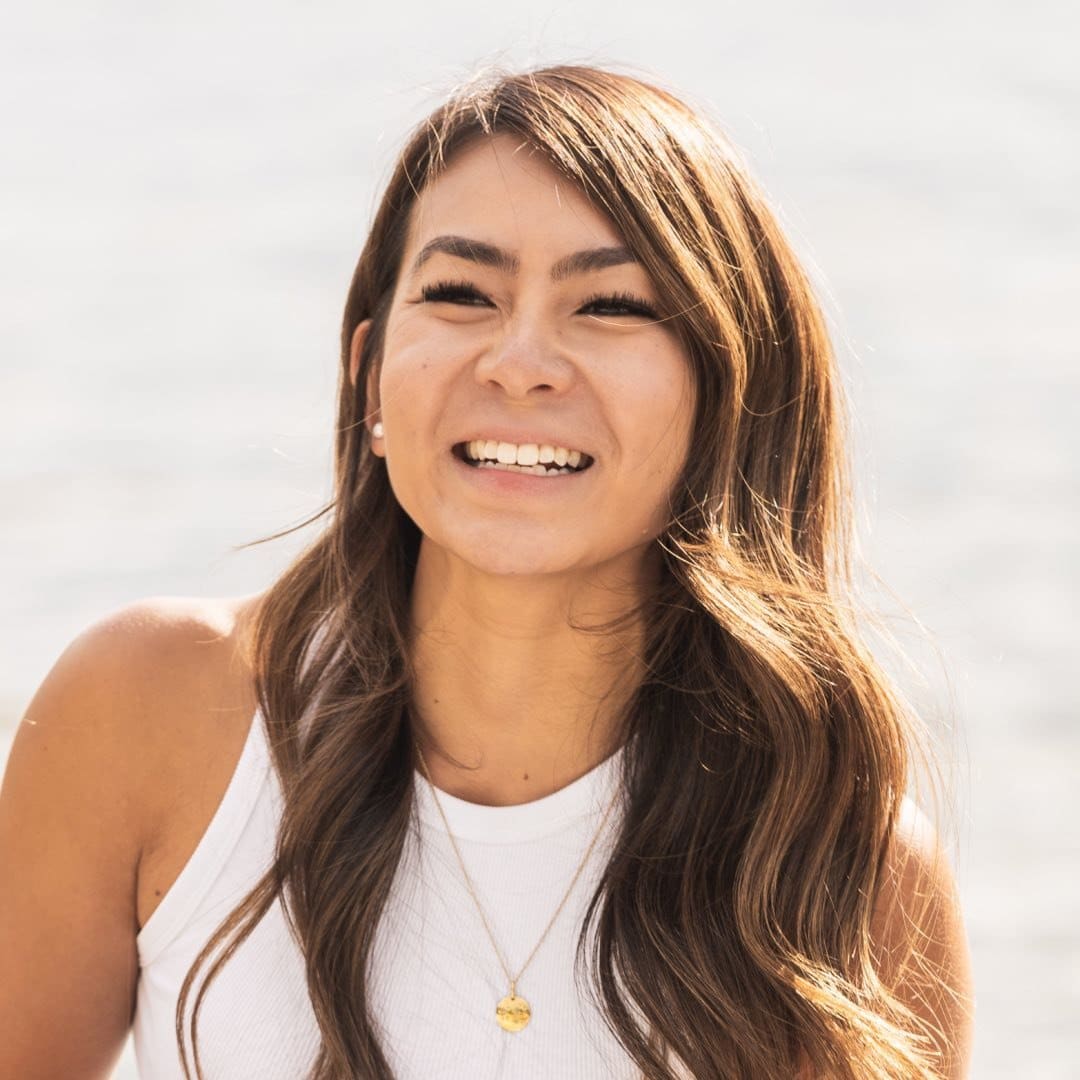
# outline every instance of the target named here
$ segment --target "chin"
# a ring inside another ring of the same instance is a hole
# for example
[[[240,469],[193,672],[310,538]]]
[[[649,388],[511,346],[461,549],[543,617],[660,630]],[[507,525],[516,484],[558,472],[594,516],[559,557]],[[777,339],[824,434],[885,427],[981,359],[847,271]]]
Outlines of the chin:
[[[472,570],[499,577],[526,577],[564,574],[586,569],[592,561],[580,544],[573,544],[563,530],[556,530],[546,535],[538,535],[535,529],[466,528],[462,530],[446,530],[439,533],[425,533],[426,540],[450,561],[462,564]]]

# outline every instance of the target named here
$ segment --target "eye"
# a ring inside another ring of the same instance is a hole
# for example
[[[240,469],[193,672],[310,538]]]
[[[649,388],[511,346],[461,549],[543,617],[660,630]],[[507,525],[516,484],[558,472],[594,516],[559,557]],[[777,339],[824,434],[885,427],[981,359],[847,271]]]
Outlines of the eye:
[[[619,292],[614,294],[593,296],[586,300],[581,309],[581,313],[606,316],[635,316],[653,319],[658,319],[659,315],[648,302],[628,292]]]
[[[433,284],[425,285],[421,291],[421,299],[426,302],[449,303],[476,306],[490,305],[490,301],[471,284],[464,281],[441,281]]]

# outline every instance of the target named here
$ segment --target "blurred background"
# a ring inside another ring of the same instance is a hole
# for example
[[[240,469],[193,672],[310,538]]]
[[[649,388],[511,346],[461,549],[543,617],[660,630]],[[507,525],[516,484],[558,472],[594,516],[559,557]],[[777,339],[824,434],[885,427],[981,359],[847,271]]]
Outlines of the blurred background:
[[[898,677],[956,759],[957,865],[976,969],[976,1078],[1069,1078],[1080,1075],[1080,863],[1075,801],[1080,745],[1074,672],[1078,513],[1077,398],[1080,77],[1074,56],[1080,19],[1074,4],[785,2],[662,4],[543,2],[517,12],[509,4],[463,0],[451,5],[122,3],[22,5],[8,13],[0,45],[4,157],[0,214],[0,635],[0,763],[29,698],[67,642],[91,621],[131,600],[160,594],[231,595],[264,589],[311,532],[240,553],[233,547],[300,521],[328,498],[339,317],[376,196],[407,130],[478,64],[606,63],[668,83],[715,118],[744,150],[817,283],[832,326],[853,411],[864,555],[891,590],[874,598],[913,661]],[[129,1051],[115,1076],[136,1076]]]

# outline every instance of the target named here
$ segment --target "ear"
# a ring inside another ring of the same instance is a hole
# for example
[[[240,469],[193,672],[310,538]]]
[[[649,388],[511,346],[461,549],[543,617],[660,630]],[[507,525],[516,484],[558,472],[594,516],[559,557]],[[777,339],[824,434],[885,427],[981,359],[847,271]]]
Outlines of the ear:
[[[363,344],[371,325],[372,320],[368,318],[360,322],[355,329],[351,339],[349,372],[350,384],[355,388]]]
[[[379,419],[379,388],[376,368],[373,364],[367,375],[366,413],[365,420],[371,439],[372,452],[383,457],[382,447],[383,443],[382,437],[376,438],[372,433],[372,428]],[[369,318],[358,324],[351,338],[349,376],[351,385],[355,387],[359,372],[361,354],[372,320]]]

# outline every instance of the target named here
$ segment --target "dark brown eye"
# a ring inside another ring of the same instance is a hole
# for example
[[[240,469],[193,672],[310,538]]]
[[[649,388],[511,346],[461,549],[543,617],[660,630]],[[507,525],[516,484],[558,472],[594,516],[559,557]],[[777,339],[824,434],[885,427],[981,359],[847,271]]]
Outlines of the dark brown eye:
[[[426,302],[442,302],[478,306],[491,304],[489,300],[468,282],[459,282],[444,281],[424,286],[421,292],[422,299]]]
[[[627,292],[620,292],[615,294],[594,296],[589,298],[580,309],[583,313],[606,316],[634,316],[655,319],[659,317],[654,308],[645,301]]]

